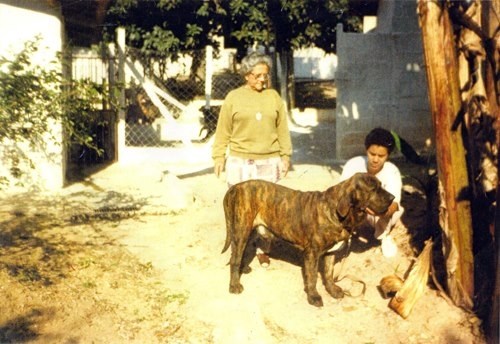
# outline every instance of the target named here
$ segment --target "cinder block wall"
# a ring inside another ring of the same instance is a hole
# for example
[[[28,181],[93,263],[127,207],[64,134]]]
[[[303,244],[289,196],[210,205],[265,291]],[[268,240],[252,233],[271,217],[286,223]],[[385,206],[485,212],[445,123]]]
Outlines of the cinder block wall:
[[[344,33],[341,24],[338,29],[337,40],[338,64],[336,74],[337,97],[336,118],[336,158],[341,161],[359,154],[364,154],[363,138],[368,131],[377,126],[381,126],[395,131],[418,150],[429,148],[425,145],[434,137],[427,92],[427,85],[421,37],[416,10],[416,0],[380,0],[377,17],[378,27],[367,33]]]

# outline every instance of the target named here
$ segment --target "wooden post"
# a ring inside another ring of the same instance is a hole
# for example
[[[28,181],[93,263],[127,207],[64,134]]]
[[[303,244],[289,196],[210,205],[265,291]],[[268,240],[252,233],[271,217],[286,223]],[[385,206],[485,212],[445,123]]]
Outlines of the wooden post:
[[[451,298],[455,304],[472,310],[472,299],[474,291],[474,274],[472,244],[472,223],[470,207],[470,202],[467,196],[468,188],[468,177],[465,153],[460,127],[452,129],[461,111],[461,102],[456,49],[451,21],[446,6],[445,2],[418,0],[419,21],[421,28],[424,54],[427,73],[429,97],[435,134],[436,155],[441,193],[440,223],[443,230],[443,248],[446,261],[447,275],[447,287]]]
[[[125,87],[126,89],[125,80],[125,53],[126,43],[125,30],[122,26],[116,29],[118,56],[118,80],[120,92],[118,100],[119,102],[118,114],[117,135],[117,144],[116,157],[117,161],[122,161],[125,150],[125,115]]]
[[[206,60],[205,83],[205,108],[208,112],[209,111],[211,106],[212,90],[213,68],[214,70],[213,63],[213,48],[211,45],[207,45],[206,47],[205,62]]]

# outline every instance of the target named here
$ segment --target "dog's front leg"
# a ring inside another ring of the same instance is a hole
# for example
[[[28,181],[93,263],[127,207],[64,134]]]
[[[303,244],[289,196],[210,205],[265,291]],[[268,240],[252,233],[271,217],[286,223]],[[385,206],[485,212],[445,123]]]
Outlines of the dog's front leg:
[[[343,298],[344,294],[343,290],[338,286],[334,282],[334,275],[335,253],[326,253],[322,258],[322,264],[320,271],[322,278],[323,283],[328,293],[334,298],[338,299]]]
[[[309,304],[319,307],[323,306],[322,298],[317,291],[316,285],[317,283],[318,267],[318,255],[314,249],[308,249],[304,250],[304,267],[305,289]]]

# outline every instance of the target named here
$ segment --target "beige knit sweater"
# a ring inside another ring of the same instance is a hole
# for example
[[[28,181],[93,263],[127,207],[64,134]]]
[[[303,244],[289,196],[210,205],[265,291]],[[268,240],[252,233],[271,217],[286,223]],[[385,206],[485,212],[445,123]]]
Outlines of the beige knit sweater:
[[[292,153],[292,147],[285,104],[277,92],[273,89],[265,89],[259,92],[243,86],[229,92],[225,99],[220,112],[212,152],[212,158],[217,162],[225,159],[228,146],[230,155],[247,159],[265,159],[271,157],[281,156],[282,158],[289,159]]]

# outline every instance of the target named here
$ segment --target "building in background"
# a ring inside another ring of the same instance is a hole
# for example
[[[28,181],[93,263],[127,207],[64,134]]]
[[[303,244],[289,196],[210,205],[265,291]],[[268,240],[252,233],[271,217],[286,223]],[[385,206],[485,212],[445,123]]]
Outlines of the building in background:
[[[340,26],[337,32],[337,51],[338,63],[335,75],[337,91],[336,116],[336,158],[341,161],[365,151],[363,144],[365,135],[374,127],[380,126],[396,132],[418,150],[427,149],[434,136],[427,90],[427,83],[420,29],[418,23],[416,0],[379,0],[376,25],[371,20],[369,25],[374,28],[366,33],[345,33]]]

